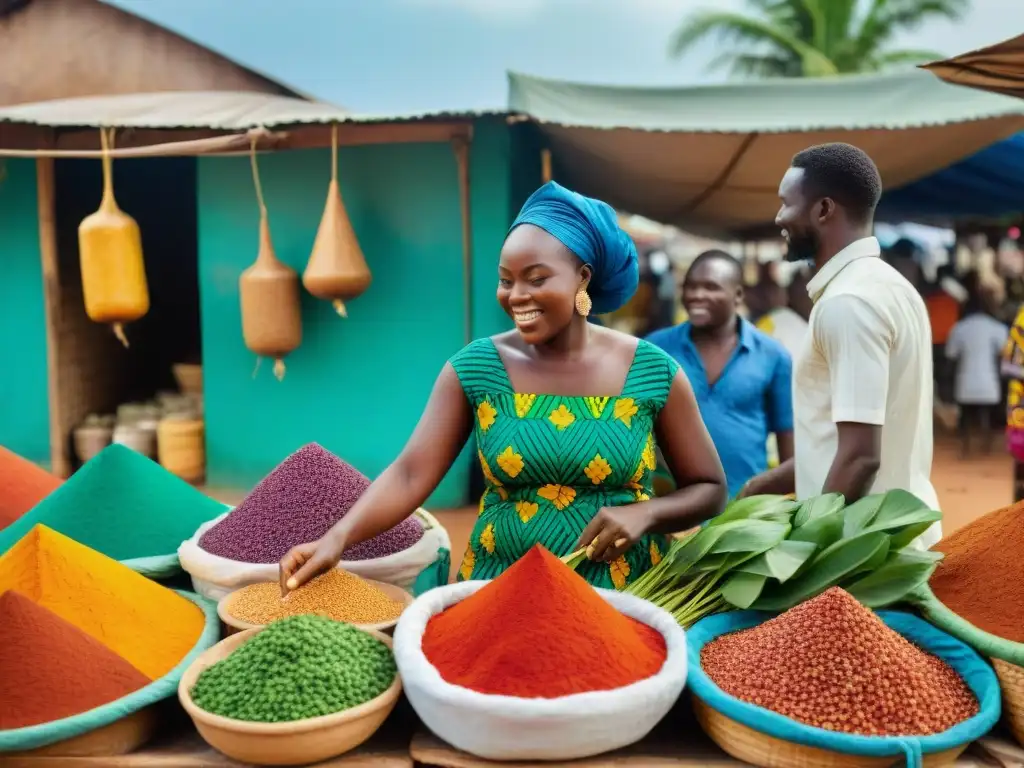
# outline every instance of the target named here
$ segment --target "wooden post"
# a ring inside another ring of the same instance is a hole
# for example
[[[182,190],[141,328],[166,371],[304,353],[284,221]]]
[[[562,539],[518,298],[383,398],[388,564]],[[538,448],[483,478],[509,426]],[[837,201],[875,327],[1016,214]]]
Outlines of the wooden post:
[[[60,388],[60,349],[59,335],[61,304],[61,292],[56,229],[55,170],[53,158],[41,157],[36,160],[37,184],[37,211],[43,280],[47,352],[50,448],[52,472],[62,478],[68,477],[72,470],[67,426],[63,417],[63,401]]]
[[[544,148],[541,153],[542,169],[542,183],[545,184],[553,180],[552,169],[552,159],[550,149]]]
[[[470,343],[473,339],[473,258],[470,173],[470,139],[469,135],[453,136],[452,145],[458,168],[461,216],[464,283],[464,308],[465,342]]]

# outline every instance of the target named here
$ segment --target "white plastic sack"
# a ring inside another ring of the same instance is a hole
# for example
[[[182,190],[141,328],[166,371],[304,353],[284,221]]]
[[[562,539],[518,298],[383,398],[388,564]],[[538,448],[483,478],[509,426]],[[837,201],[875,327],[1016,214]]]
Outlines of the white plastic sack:
[[[279,575],[278,564],[257,564],[235,561],[209,553],[199,547],[199,542],[205,532],[221,521],[225,514],[201,526],[192,537],[178,548],[178,558],[183,569],[190,574],[195,591],[206,598],[217,601],[233,591],[255,583],[278,580]],[[340,561],[339,568],[363,577],[410,589],[418,574],[435,560],[439,547],[450,548],[450,540],[447,533],[434,517],[421,508],[414,513],[425,528],[423,537],[412,547],[385,557],[366,560]]]
[[[654,676],[617,690],[581,693],[555,699],[527,698],[485,694],[447,683],[425,657],[420,644],[429,618],[486,586],[487,581],[468,581],[434,589],[422,595],[402,614],[394,633],[394,654],[407,697],[422,721],[439,737],[460,750],[491,760],[569,760],[591,756],[631,745],[645,737],[670,710],[685,687],[687,667],[686,634],[669,613],[637,597],[599,588],[598,593],[619,611],[660,631],[666,639],[667,657],[662,669]]]

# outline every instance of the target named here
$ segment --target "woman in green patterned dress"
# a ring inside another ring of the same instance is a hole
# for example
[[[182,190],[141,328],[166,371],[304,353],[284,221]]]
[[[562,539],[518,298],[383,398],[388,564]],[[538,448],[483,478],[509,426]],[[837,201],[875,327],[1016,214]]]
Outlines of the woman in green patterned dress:
[[[376,480],[346,516],[321,540],[297,546],[280,561],[282,590],[287,592],[337,564],[344,550],[397,524],[425,501],[450,468],[473,433],[486,483],[477,521],[457,575],[460,580],[495,578],[538,542],[559,557],[593,542],[591,557],[578,571],[596,586],[621,588],[658,562],[666,545],[665,534],[690,528],[719,513],[726,499],[725,476],[685,376],[672,359],[648,342],[586,322],[589,314],[611,312],[629,300],[638,284],[637,250],[608,205],[548,183],[530,197],[510,230],[499,258],[497,300],[516,325],[514,331],[475,341],[456,354],[442,370],[418,427],[398,459]],[[655,499],[651,489],[657,443],[675,479],[677,491]]]

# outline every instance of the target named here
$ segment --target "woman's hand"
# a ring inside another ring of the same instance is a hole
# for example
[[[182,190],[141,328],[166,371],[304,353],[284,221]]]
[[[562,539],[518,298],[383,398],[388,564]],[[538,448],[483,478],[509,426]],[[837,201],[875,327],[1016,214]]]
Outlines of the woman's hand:
[[[316,541],[295,546],[280,560],[279,569],[280,586],[282,596],[286,596],[290,591],[296,589],[317,576],[328,571],[339,563],[345,548],[344,538],[332,533],[328,534]]]
[[[589,559],[596,561],[611,562],[619,557],[635,544],[650,528],[651,521],[642,504],[601,508],[583,532],[574,549],[587,547]]]

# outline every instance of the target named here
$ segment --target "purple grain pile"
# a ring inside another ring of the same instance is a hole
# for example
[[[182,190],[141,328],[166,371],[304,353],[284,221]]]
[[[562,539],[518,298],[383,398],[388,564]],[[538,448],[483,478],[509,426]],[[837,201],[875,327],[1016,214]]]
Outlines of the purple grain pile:
[[[369,486],[371,482],[357,470],[316,443],[311,443],[292,454],[267,475],[231,513],[201,537],[198,545],[207,552],[236,561],[252,563],[276,563],[295,545],[320,538],[347,513]],[[410,517],[372,539],[346,550],[344,560],[365,560],[390,555],[407,549],[422,538],[424,530],[417,518]]]

